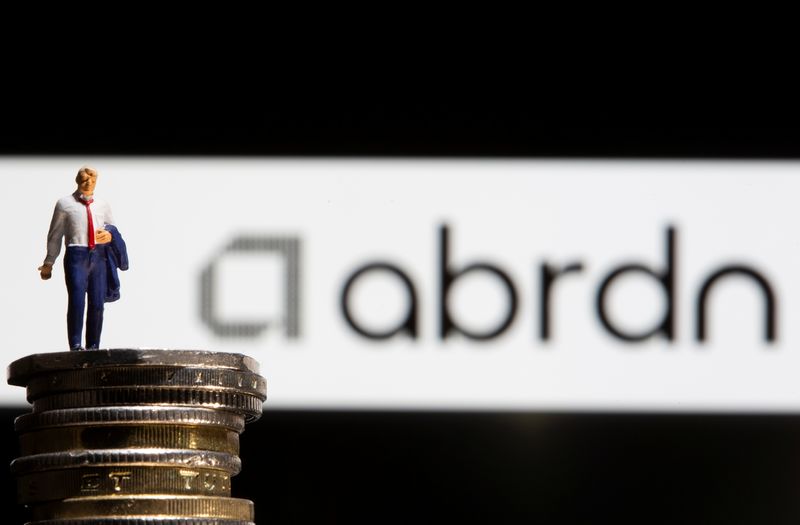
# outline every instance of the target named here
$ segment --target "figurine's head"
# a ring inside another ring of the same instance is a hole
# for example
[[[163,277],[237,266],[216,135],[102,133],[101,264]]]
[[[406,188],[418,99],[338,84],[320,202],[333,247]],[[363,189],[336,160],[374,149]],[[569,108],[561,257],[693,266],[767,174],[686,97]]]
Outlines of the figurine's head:
[[[83,195],[88,197],[93,195],[98,173],[95,169],[88,166],[84,166],[79,170],[75,180],[78,186],[78,191]]]

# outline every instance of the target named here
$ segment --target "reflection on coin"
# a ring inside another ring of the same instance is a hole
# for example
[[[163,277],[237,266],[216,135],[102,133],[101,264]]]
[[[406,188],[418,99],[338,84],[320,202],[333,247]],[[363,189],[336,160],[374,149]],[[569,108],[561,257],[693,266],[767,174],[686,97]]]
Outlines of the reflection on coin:
[[[119,365],[113,367],[91,368],[43,373],[33,377],[27,382],[27,396],[29,401],[34,401],[42,396],[71,391],[90,390],[103,387],[143,386],[188,387],[195,389],[231,390],[245,394],[253,395],[264,401],[266,397],[266,380],[258,374],[237,370],[189,367],[184,368],[157,366],[140,367]]]
[[[257,397],[230,391],[196,390],[187,388],[133,387],[110,388],[63,393],[40,398],[33,403],[33,411],[38,412],[71,408],[134,405],[166,405],[171,406],[206,407],[242,413],[250,420],[259,419],[262,411],[262,401]]]
[[[131,516],[188,517],[217,518],[244,521],[253,521],[253,505],[251,501],[237,498],[197,496],[151,495],[121,497],[107,496],[72,498],[63,501],[40,504],[32,507],[33,520],[48,520],[64,518],[79,518],[99,516]]]
[[[18,475],[33,472],[56,469],[127,465],[132,466],[175,466],[191,468],[211,468],[229,472],[232,476],[238,474],[241,468],[241,461],[237,456],[225,453],[206,451],[155,449],[134,449],[126,450],[109,449],[48,453],[26,456],[15,459],[11,464],[11,471]]]
[[[62,451],[110,448],[124,449],[147,448],[203,450],[239,454],[239,433],[220,427],[203,427],[189,426],[151,425],[149,426],[90,426],[54,427],[22,434],[20,438],[20,450],[23,455],[29,455]]]
[[[258,362],[246,355],[230,353],[182,350],[135,349],[110,349],[75,352],[63,352],[31,355],[12,362],[7,371],[9,385],[24,386],[30,377],[39,374],[62,370],[72,370],[106,366],[134,365],[140,366],[202,367],[240,370],[259,374]]]
[[[21,433],[49,427],[100,425],[126,425],[159,424],[213,426],[219,426],[241,433],[244,428],[244,417],[234,413],[204,408],[178,408],[159,406],[136,407],[112,407],[68,409],[26,414],[18,417],[15,421],[15,429]]]
[[[219,496],[230,497],[230,473],[215,469],[175,467],[132,466],[122,465],[74,469],[49,470],[32,473],[18,477],[18,501],[25,504],[89,496],[159,494]]]

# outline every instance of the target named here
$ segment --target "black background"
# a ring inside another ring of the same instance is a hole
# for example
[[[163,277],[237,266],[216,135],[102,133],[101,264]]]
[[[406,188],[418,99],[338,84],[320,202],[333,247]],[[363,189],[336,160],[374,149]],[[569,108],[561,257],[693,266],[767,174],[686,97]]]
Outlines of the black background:
[[[533,523],[797,523],[800,513],[800,417],[775,415],[356,412],[278,411],[266,406],[265,416],[242,435],[243,473],[234,480],[234,495],[255,500],[258,523],[428,523],[451,522]],[[712,97],[686,104],[664,94],[627,106],[623,97],[584,100],[579,93],[560,96],[486,94],[482,97],[440,93],[420,101],[396,94],[364,100],[355,96],[322,98],[302,93],[240,98],[228,91],[212,105],[181,90],[171,94],[140,96],[135,92],[107,107],[72,91],[55,98],[29,96],[4,103],[0,153],[7,155],[166,155],[496,157],[546,158],[561,157],[792,159],[800,158],[800,126],[780,101],[736,106]],[[2,445],[8,462],[16,455],[12,419],[25,408],[2,409]],[[24,511],[13,503],[13,480],[4,474],[6,522],[23,523]]]

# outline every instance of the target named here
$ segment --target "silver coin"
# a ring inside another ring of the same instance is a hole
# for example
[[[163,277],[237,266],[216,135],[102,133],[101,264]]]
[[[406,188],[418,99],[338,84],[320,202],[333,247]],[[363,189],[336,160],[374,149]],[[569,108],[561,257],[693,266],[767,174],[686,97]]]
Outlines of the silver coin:
[[[27,523],[26,525],[256,525],[251,521],[237,521],[203,518],[85,518],[81,519],[71,519],[55,520],[33,521]]]
[[[126,465],[133,466],[172,467],[177,466],[189,468],[208,468],[222,470],[234,476],[240,472],[241,462],[237,456],[225,453],[197,450],[171,449],[108,449],[106,450],[83,450],[31,455],[18,458],[11,462],[11,472],[20,475],[27,473],[58,469]]]
[[[209,389],[225,391],[229,390],[259,397],[262,401],[266,399],[267,387],[266,380],[258,374],[236,370],[189,367],[135,366],[118,365],[111,367],[103,367],[53,372],[31,377],[27,384],[27,399],[32,402],[43,396],[64,392],[88,390],[106,387],[128,387],[150,386],[173,387],[190,387],[194,389]]]
[[[185,388],[141,386],[143,387],[111,387],[100,389],[64,393],[41,398],[33,402],[33,412],[41,412],[76,408],[135,405],[160,405],[196,407],[203,407],[236,412],[245,415],[249,421],[258,419],[262,413],[262,400],[253,396],[230,391],[201,390]]]
[[[259,374],[259,364],[253,358],[240,354],[191,350],[143,349],[106,349],[101,350],[61,352],[44,354],[33,354],[17,360],[10,364],[7,372],[9,385],[24,386],[31,377],[39,374],[65,370],[85,369],[91,367],[126,365],[222,368],[238,370]]]
[[[77,408],[25,414],[15,419],[15,429],[20,433],[51,427],[58,427],[74,425],[121,425],[132,424],[136,425],[167,424],[176,425],[219,426],[242,433],[245,423],[244,416],[232,412],[203,408],[177,408],[157,406],[151,407],[132,406],[114,407],[86,408]]]

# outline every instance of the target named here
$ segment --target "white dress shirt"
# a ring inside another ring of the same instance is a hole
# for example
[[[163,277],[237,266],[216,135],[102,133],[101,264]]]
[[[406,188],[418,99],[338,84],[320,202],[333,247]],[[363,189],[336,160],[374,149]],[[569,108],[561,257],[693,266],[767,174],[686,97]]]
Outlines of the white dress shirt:
[[[71,195],[59,199],[56,204],[51,222],[47,240],[47,255],[44,262],[52,265],[60,253],[62,241],[68,246],[88,246],[88,222],[86,209],[82,195],[77,191]],[[113,225],[114,223],[110,207],[106,202],[95,198],[90,207],[93,218],[93,225],[95,230],[104,229],[105,225]]]

